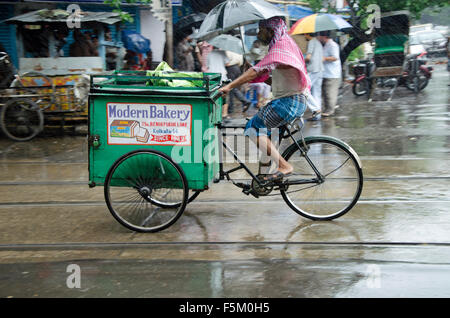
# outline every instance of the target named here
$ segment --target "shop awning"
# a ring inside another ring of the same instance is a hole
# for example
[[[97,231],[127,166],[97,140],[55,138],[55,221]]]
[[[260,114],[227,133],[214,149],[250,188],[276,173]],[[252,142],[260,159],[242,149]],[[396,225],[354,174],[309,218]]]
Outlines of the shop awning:
[[[30,12],[10,18],[2,22],[17,24],[30,24],[53,23],[67,23],[69,17],[70,20],[70,13],[64,10],[57,9],[55,10],[44,9]],[[121,21],[120,17],[118,13],[110,12],[92,12],[82,11],[79,15],[75,16],[80,18],[80,23],[98,23],[113,24],[117,23]]]

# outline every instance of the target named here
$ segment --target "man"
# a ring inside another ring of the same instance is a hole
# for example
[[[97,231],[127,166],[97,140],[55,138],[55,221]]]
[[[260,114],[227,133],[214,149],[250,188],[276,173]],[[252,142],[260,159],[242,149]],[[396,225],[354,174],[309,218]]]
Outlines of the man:
[[[227,58],[226,52],[216,47],[213,47],[213,50],[208,54],[207,61],[208,68],[209,72],[214,73],[219,73],[222,75],[221,80],[224,81],[228,80],[227,74],[226,65],[229,61],[228,56]],[[222,107],[222,116],[225,121],[230,119],[228,112],[228,105],[226,102]]]
[[[305,36],[308,41],[307,52],[305,59],[305,61],[307,64],[307,69],[311,82],[311,95],[313,96],[317,103],[316,105],[308,103],[309,107],[312,112],[312,117],[307,120],[315,121],[320,120],[321,116],[321,102],[322,88],[323,66],[323,47],[320,41],[315,38],[312,34],[306,34]]]
[[[323,75],[323,84],[322,88],[323,92],[323,111],[322,116],[326,117],[334,115],[338,97],[340,83],[342,74],[340,56],[338,44],[331,39],[329,31],[319,32],[319,41],[324,45],[323,54],[323,64],[324,68]]]
[[[186,36],[177,44],[176,49],[177,69],[181,71],[194,71],[194,60],[193,53],[194,49],[191,45],[192,40],[190,36]]]
[[[277,171],[273,174],[267,175],[263,180],[268,181],[278,181],[292,173],[293,167],[286,161],[281,156],[276,148],[269,139],[270,129],[280,127],[303,115],[306,107],[306,99],[304,93],[309,92],[310,83],[302,53],[297,45],[287,32],[287,28],[283,19],[279,17],[274,17],[260,22],[259,27],[258,37],[264,44],[269,45],[268,54],[257,64],[248,70],[234,81],[219,90],[223,93],[228,93],[234,88],[258,78],[267,78],[270,72],[272,76],[272,87],[274,99],[259,111],[247,124],[245,130],[245,135],[256,138],[257,145],[262,152],[269,155],[278,165]]]

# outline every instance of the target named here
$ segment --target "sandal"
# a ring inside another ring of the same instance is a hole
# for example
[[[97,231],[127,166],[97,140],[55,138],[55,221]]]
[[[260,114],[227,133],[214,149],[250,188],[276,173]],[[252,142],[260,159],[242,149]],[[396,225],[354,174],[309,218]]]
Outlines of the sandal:
[[[285,174],[279,171],[278,171],[273,174],[265,176],[263,179],[263,181],[272,182],[281,181],[283,178],[288,176],[292,174],[292,172],[290,173]]]

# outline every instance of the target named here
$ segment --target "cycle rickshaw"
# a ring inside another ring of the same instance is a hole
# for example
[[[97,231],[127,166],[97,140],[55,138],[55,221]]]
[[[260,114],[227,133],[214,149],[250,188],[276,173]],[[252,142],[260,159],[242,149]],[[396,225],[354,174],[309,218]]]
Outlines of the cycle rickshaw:
[[[149,76],[144,72],[128,72],[92,76],[89,103],[89,174],[90,186],[104,186],[104,195],[108,209],[118,222],[129,229],[140,232],[156,232],[169,227],[181,216],[188,203],[193,201],[201,192],[210,188],[213,182],[218,182],[225,179],[242,189],[243,193],[257,197],[280,194],[291,209],[304,217],[315,220],[332,220],[345,214],[356,204],[362,191],[363,179],[361,162],[355,151],[343,141],[329,136],[302,136],[302,121],[298,120],[285,127],[278,137],[289,142],[282,156],[294,166],[294,173],[280,182],[265,182],[260,174],[251,170],[227,143],[224,131],[228,128],[243,128],[222,125],[222,98],[218,91],[221,84],[221,74],[202,73],[196,78],[166,73],[162,76]],[[224,170],[223,157],[224,151],[231,154],[237,165],[229,170]],[[243,183],[232,179],[232,173],[243,169],[251,178]],[[178,81],[196,82],[191,87],[167,86]]]
[[[390,87],[389,96],[388,100],[391,100],[396,89],[399,85],[405,82],[405,86],[417,93],[427,84],[422,83],[425,79],[420,73],[420,69],[421,62],[415,57],[408,55],[409,51],[408,43],[409,39],[409,12],[405,10],[401,11],[397,11],[382,13],[380,20],[380,26],[375,28],[374,63],[369,63],[356,75],[363,74],[369,74],[369,81],[365,81],[360,83],[370,86],[365,88],[363,86],[362,91],[368,91],[369,101],[372,101],[373,94],[377,86]]]

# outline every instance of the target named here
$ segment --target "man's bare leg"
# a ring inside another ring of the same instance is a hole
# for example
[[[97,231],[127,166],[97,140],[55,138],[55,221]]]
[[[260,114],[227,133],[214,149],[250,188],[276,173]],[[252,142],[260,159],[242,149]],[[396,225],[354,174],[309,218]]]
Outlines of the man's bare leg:
[[[277,164],[278,168],[277,170],[284,174],[288,174],[292,172],[293,168],[280,154],[269,138],[266,136],[262,135],[257,137],[257,143],[258,147],[263,153],[267,153]]]

